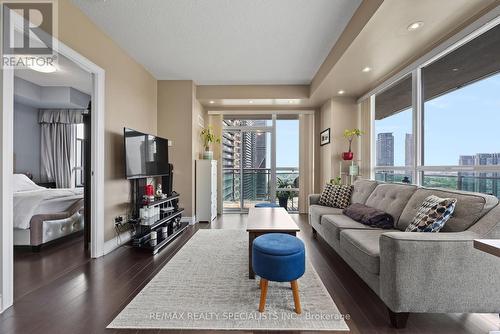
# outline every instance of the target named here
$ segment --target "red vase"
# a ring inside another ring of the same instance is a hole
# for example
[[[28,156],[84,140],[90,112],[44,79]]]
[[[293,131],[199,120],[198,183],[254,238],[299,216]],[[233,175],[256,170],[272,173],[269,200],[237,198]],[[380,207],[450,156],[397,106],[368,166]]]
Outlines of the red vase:
[[[352,160],[353,158],[353,152],[351,151],[347,152],[343,152],[342,155],[343,160]]]

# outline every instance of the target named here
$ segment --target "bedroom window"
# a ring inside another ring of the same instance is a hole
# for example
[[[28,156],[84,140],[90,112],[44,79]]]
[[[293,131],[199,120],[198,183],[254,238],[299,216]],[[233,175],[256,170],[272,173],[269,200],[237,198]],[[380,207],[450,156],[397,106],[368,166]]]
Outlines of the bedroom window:
[[[75,155],[75,164],[73,168],[75,175],[75,187],[84,187],[84,170],[83,166],[84,158],[84,124],[77,124],[76,127]]]

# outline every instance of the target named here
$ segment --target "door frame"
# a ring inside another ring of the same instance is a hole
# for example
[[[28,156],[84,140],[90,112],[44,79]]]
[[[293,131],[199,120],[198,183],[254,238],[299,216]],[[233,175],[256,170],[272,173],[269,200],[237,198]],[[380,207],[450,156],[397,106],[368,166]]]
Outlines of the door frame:
[[[2,82],[2,113],[0,117],[0,143],[2,153],[0,157],[0,218],[1,224],[0,231],[0,314],[13,305],[14,278],[13,271],[13,202],[12,189],[13,167],[13,132],[14,70],[4,68],[1,72]],[[90,220],[91,234],[90,257],[97,258],[104,255],[104,123],[105,101],[105,71],[100,67],[82,55],[58,40],[55,44],[54,50],[77,64],[83,69],[92,74],[93,82],[91,131],[92,135],[91,170],[92,177],[89,184],[91,188],[91,215]]]

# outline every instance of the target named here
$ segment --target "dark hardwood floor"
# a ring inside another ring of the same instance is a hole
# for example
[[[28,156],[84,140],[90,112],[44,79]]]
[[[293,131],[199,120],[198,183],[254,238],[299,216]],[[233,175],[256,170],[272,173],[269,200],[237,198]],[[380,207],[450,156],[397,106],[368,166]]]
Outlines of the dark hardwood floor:
[[[106,333],[111,334],[180,332],[168,331],[105,330],[109,323],[200,228],[214,228],[245,229],[247,215],[229,214],[220,217],[211,224],[201,224],[191,227],[156,256],[124,246],[100,259],[94,260],[85,258],[79,239],[70,240],[63,244],[46,249],[40,253],[16,252],[15,261],[15,305],[0,315],[0,334],[19,333],[25,334],[34,333]],[[390,326],[384,304],[369,288],[322,239],[312,239],[312,232],[305,215],[292,215],[302,229],[298,236],[305,241],[307,255],[342,313],[349,315],[348,325],[353,333],[486,333],[500,329],[500,318],[494,314],[411,314],[406,329],[396,330]]]

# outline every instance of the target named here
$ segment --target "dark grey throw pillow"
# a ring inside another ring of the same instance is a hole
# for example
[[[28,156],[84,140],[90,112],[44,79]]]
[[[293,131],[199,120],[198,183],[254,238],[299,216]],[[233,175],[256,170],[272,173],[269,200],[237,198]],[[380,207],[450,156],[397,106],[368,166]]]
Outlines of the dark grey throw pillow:
[[[393,217],[389,214],[385,212],[372,207],[367,206],[363,204],[358,203],[354,203],[348,207],[343,210],[344,214],[354,220],[366,225],[373,227],[385,229],[394,228],[394,221]]]
[[[339,185],[327,184],[321,194],[319,199],[318,204],[331,207],[343,209],[347,207],[350,204],[352,192],[352,186],[344,185]]]

